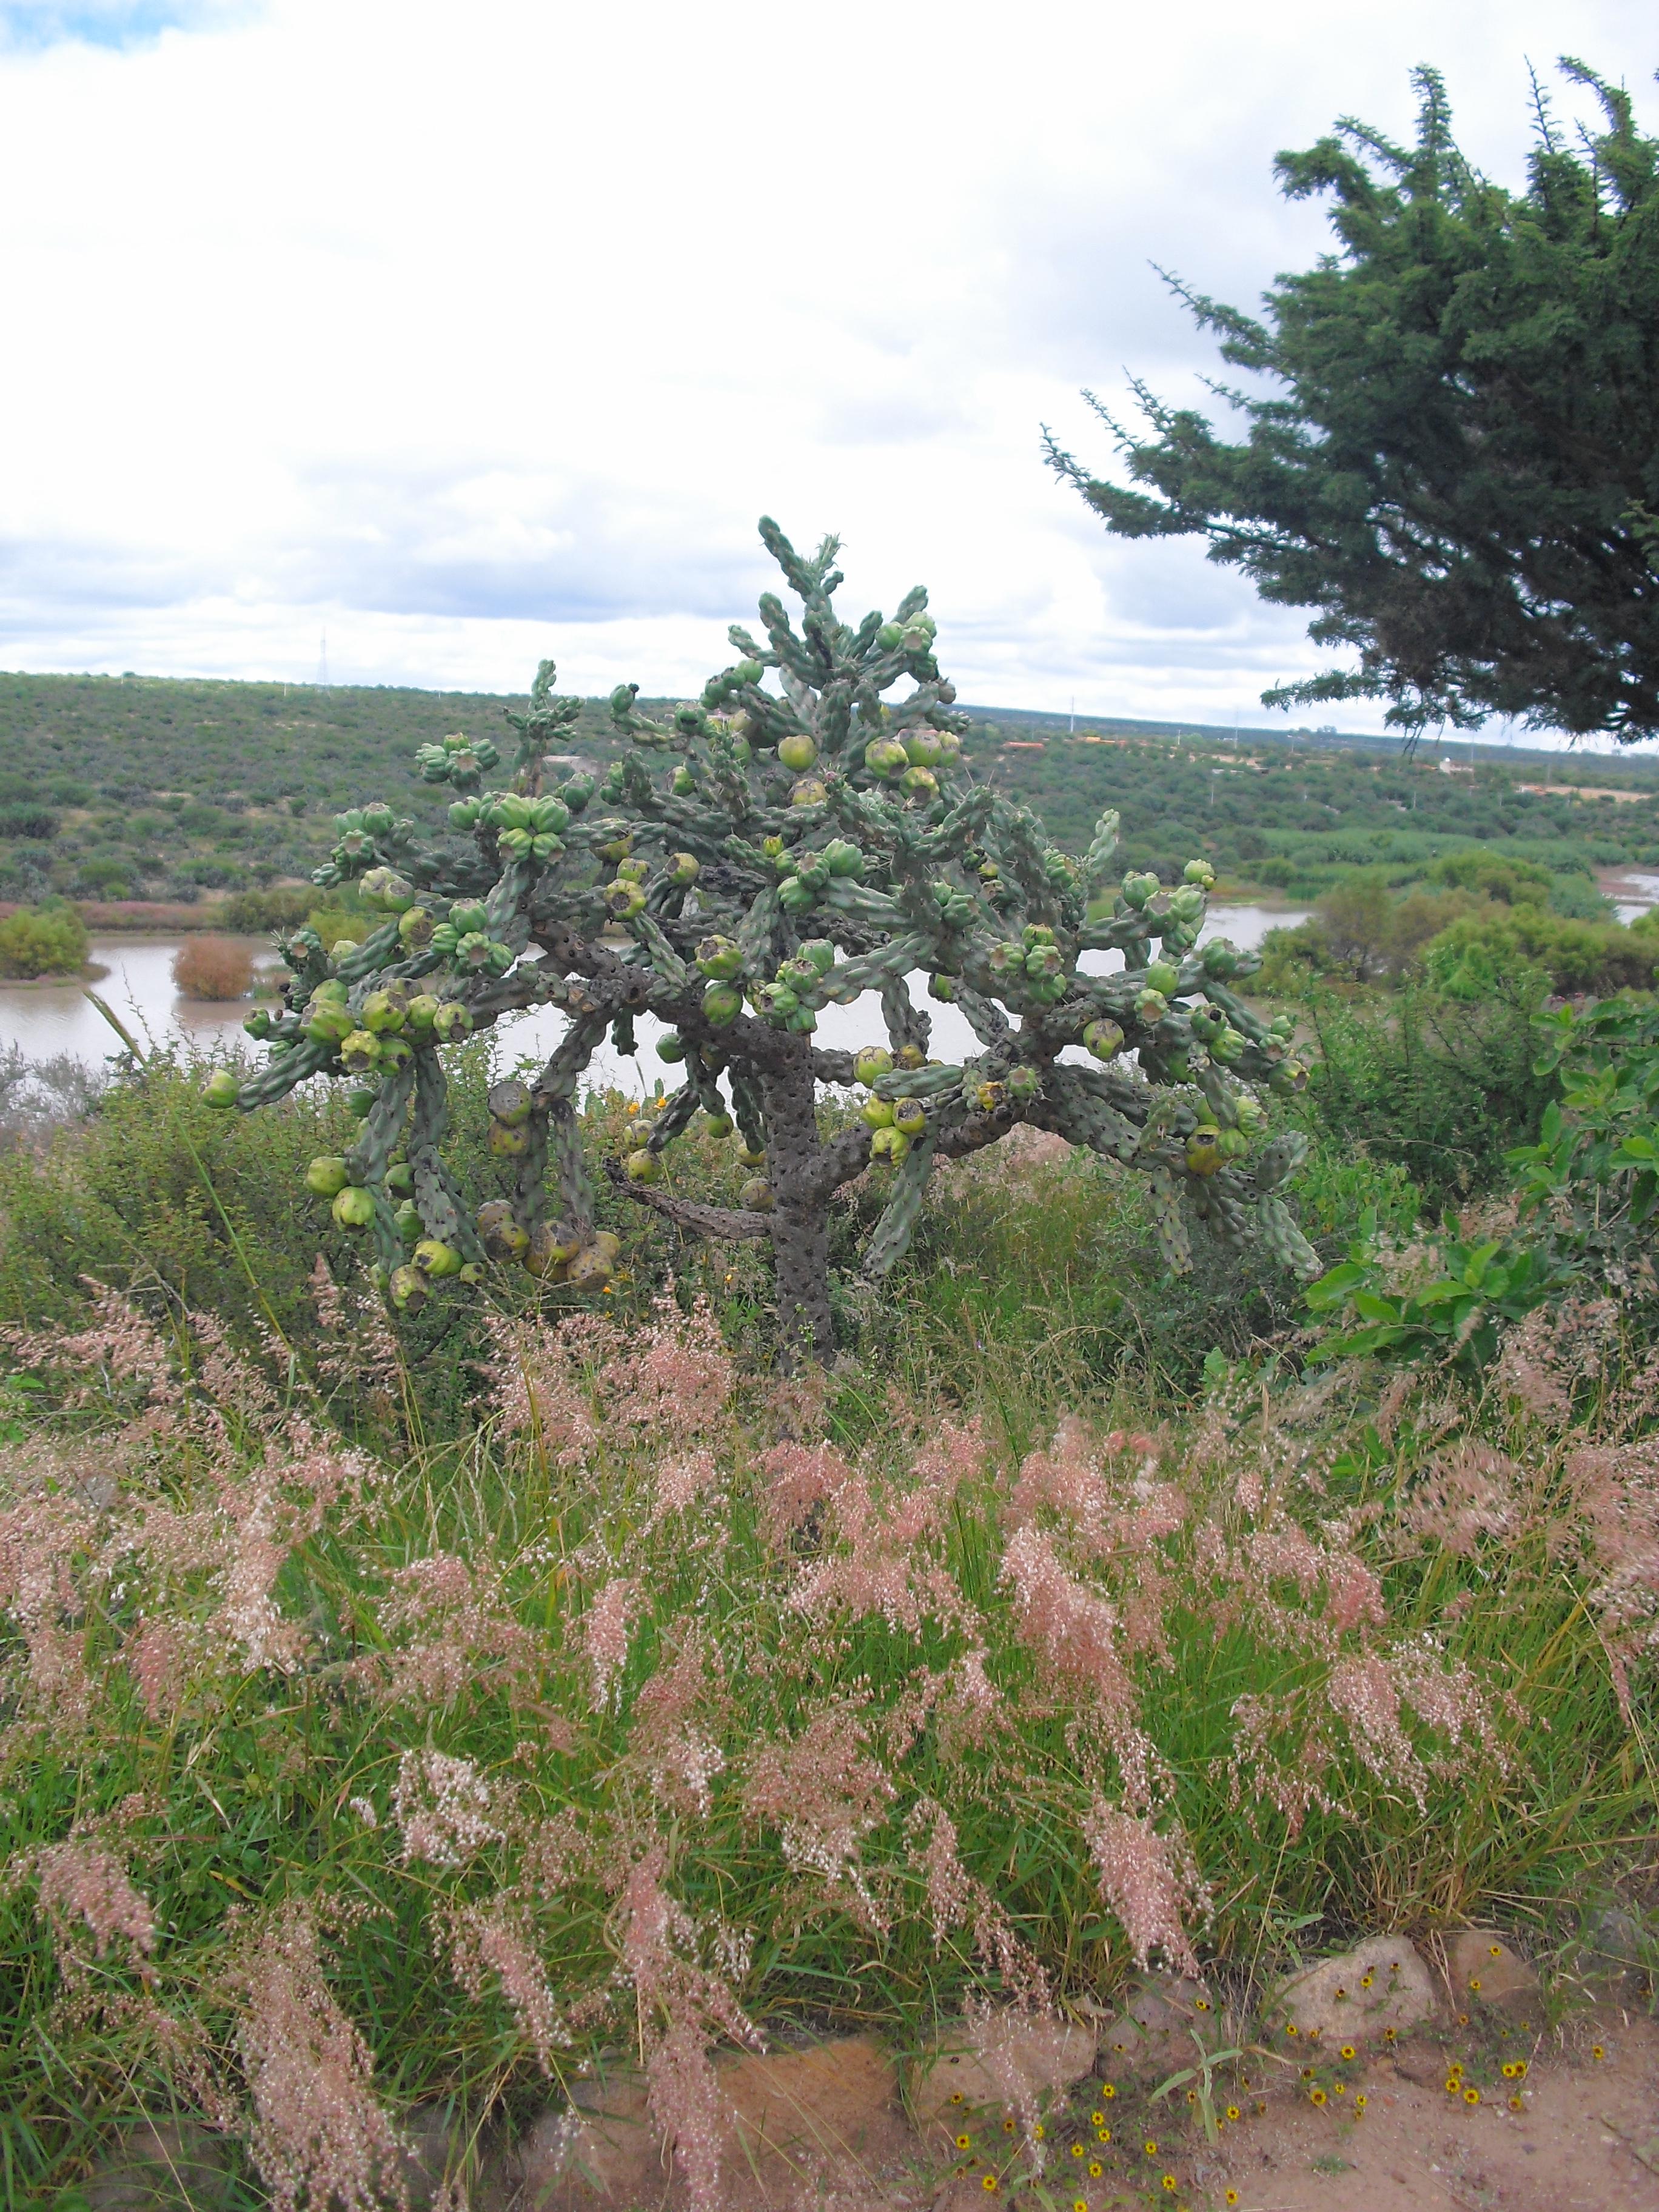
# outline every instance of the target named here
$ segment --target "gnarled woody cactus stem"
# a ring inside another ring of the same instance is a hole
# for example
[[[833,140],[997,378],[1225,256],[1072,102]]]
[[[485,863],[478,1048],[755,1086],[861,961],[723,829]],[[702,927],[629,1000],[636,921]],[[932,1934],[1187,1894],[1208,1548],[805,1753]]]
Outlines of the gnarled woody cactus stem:
[[[268,1070],[246,1085],[216,1075],[210,1095],[252,1110],[319,1071],[362,1083],[363,1133],[345,1159],[313,1162],[307,1180],[346,1225],[368,1226],[393,1304],[412,1309],[448,1273],[477,1279],[486,1261],[519,1261],[541,1279],[592,1290],[608,1279],[620,1243],[598,1229],[574,1106],[580,1081],[608,1031],[628,1050],[641,1012],[670,1025],[660,1052],[684,1072],[680,1088],[636,1121],[628,1157],[607,1164],[617,1184],[688,1232],[771,1244],[781,1351],[826,1358],[831,1349],[827,1212],[838,1191],[867,1171],[892,1180],[865,1269],[883,1276],[907,1249],[933,1164],[992,1145],[1024,1121],[1145,1174],[1170,1264],[1182,1266],[1195,1228],[1234,1244],[1256,1235],[1291,1267],[1314,1264],[1281,1194],[1299,1157],[1294,1139],[1273,1140],[1257,1091],[1299,1086],[1286,1022],[1266,1025],[1231,987],[1256,963],[1223,941],[1198,947],[1211,872],[1198,860],[1174,887],[1136,872],[1114,881],[1116,817],[1103,817],[1081,865],[1052,848],[1034,816],[967,776],[952,688],[939,672],[924,591],[850,629],[835,612],[836,541],[802,556],[769,520],[761,532],[804,607],[799,630],[775,596],[762,600],[764,642],[734,627],[735,659],[690,704],[653,720],[625,684],[611,699],[619,755],[601,776],[549,752],[579,710],[555,696],[553,663],[539,667],[507,777],[489,740],[456,736],[416,754],[421,776],[451,787],[450,837],[429,842],[380,803],[343,814],[325,884],[351,878],[386,917],[360,945],[325,949],[304,930],[283,945],[292,975]],[[490,1142],[506,1189],[467,1222],[442,1155],[445,1049],[521,1009],[552,1006],[570,1025],[538,1079],[492,1091]],[[738,1207],[706,1206],[659,1187],[665,1154],[697,1121],[741,1145],[747,1176]],[[870,994],[888,1043],[856,1053],[814,1047],[818,1014]],[[959,1006],[978,1045],[958,1066],[928,1058],[932,1024],[908,988],[919,970],[935,1000]],[[856,1118],[826,1136],[818,1123],[821,1084],[861,1091]],[[1087,955],[1121,953],[1121,973],[1097,973]],[[1060,1058],[1081,1045],[1092,1066]]]

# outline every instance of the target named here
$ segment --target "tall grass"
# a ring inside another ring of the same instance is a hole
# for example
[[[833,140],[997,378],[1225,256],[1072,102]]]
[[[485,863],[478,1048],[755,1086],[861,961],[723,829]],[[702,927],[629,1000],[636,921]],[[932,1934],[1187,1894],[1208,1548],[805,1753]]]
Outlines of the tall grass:
[[[1483,1404],[1429,1386],[1380,1407],[1220,1379],[1185,1422],[1136,1418],[1133,1378],[1121,1370],[1088,1421],[1064,1418],[1087,1356],[1031,1344],[939,1369],[913,1346],[902,1386],[869,1365],[808,1384],[742,1382],[707,1310],[659,1301],[644,1326],[496,1314],[466,1433],[374,1456],[347,1443],[368,1398],[413,1402],[404,1358],[374,1313],[336,1304],[325,1369],[237,1354],[219,1324],[177,1316],[163,1328],[107,1298],[86,1331],[18,1342],[17,1371],[46,1384],[54,1414],[18,1413],[0,1504],[7,1726],[0,1740],[4,2154],[32,2188],[73,2178],[100,2126],[173,2101],[249,2143],[267,2186],[346,2190],[384,2112],[438,2099],[459,2114],[526,2113],[586,2057],[630,2045],[648,2060],[659,2117],[685,2136],[704,2120],[707,2051],[751,2020],[861,2022],[908,2044],[974,1995],[1042,2003],[1109,1993],[1140,1953],[1243,1984],[1289,1958],[1287,1930],[1547,1917],[1654,1823],[1650,1553],[1651,1379],[1640,1372],[1566,1419],[1539,1337]],[[325,2039],[375,2062],[328,2075],[357,2130],[332,2168],[285,2105]],[[261,2057],[285,2033],[298,2055],[285,2072]]]

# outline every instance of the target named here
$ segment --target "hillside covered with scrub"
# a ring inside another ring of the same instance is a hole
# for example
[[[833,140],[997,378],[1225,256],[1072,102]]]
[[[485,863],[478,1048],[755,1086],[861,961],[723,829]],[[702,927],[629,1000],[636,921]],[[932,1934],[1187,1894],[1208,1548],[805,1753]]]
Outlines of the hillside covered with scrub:
[[[2,675],[0,688],[0,900],[198,901],[308,875],[333,845],[332,816],[374,788],[428,826],[440,821],[447,796],[419,781],[410,765],[415,747],[453,732],[500,738],[509,697],[391,688],[311,686],[131,677]],[[1194,853],[1204,853],[1229,883],[1308,898],[1355,866],[1382,866],[1398,881],[1469,842],[1496,847],[1591,887],[1597,868],[1659,866],[1659,771],[1652,763],[1519,750],[1442,760],[1431,748],[1409,758],[1397,746],[1253,730],[1243,735],[1086,720],[1070,736],[1065,718],[975,708],[963,748],[974,770],[1035,807],[1061,848],[1081,853],[1101,812],[1115,805],[1124,813],[1126,862],[1173,876]],[[564,742],[599,763],[617,750],[604,701],[589,701]]]

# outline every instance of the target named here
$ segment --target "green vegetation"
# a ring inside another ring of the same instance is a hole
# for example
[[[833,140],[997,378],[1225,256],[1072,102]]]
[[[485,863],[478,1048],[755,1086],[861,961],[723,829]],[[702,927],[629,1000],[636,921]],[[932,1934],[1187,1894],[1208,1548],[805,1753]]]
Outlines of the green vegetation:
[[[506,788],[480,788],[501,761],[490,742],[452,737],[416,754],[423,781],[453,789],[446,842],[427,840],[381,800],[342,812],[319,887],[353,886],[374,918],[362,941],[301,928],[282,940],[291,976],[281,1015],[249,1018],[272,1057],[252,1079],[216,1070],[209,1103],[247,1112],[270,1106],[320,1073],[357,1085],[362,1128],[348,1150],[313,1160],[305,1180],[339,1225],[370,1232],[379,1280],[398,1311],[417,1310],[448,1276],[477,1285],[492,1261],[594,1291],[613,1274],[620,1243],[596,1224],[592,1188],[574,1132],[576,1091],[605,1035],[629,1053],[641,1012],[672,1025],[659,1051],[686,1072],[610,1170],[641,1204],[723,1244],[769,1244],[785,1353],[829,1360],[835,1347],[827,1218],[837,1194],[875,1167],[890,1192],[862,1261],[866,1282],[884,1279],[907,1249],[934,1164],[972,1155],[1028,1125],[1122,1162],[1144,1176],[1170,1267],[1185,1272],[1194,1229],[1240,1250],[1258,1237],[1281,1264],[1305,1273],[1317,1266],[1283,1199],[1305,1146],[1294,1135],[1272,1140],[1250,1084],[1290,1096],[1306,1081],[1282,1023],[1264,1022],[1233,988],[1257,963],[1221,938],[1199,947],[1212,871],[1196,859],[1171,892],[1150,872],[1115,876],[1118,816],[1102,816],[1081,866],[1048,843],[1036,817],[961,775],[961,731],[921,587],[851,629],[835,612],[836,539],[804,558],[766,518],[760,533],[803,608],[799,635],[775,594],[761,598],[766,644],[733,625],[738,659],[664,722],[641,714],[632,684],[612,694],[612,728],[630,750],[601,781],[551,754],[582,710],[553,694],[554,664],[541,663]],[[448,1118],[443,1048],[515,1012],[550,1005],[569,1016],[562,1042],[530,1084],[510,1079],[490,1094],[493,1150],[519,1164],[511,1194],[468,1218],[441,1150]],[[749,1176],[735,1208],[691,1207],[661,1188],[665,1158],[700,1115],[716,1133],[739,1138]],[[814,1047],[819,1011],[877,994],[889,1045],[851,1053]],[[960,1066],[927,1058],[930,1024],[905,987],[913,972],[965,1017],[980,1048]],[[858,1085],[862,1108],[825,1142],[815,1117],[820,1085]],[[1083,954],[1120,953],[1115,973],[1085,971]],[[1063,1062],[1080,1045],[1099,1066]]]
[[[35,908],[21,908],[0,923],[0,975],[19,978],[77,975],[87,959],[88,937],[83,924],[73,908],[64,903],[56,902]]]
[[[1386,696],[1390,722],[1413,732],[1443,722],[1474,727],[1494,712],[1537,726],[1638,739],[1659,732],[1659,629],[1653,581],[1659,522],[1650,512],[1659,452],[1651,360],[1659,327],[1659,143],[1638,132],[1630,95],[1569,60],[1563,72],[1599,99],[1607,127],[1580,144],[1554,125],[1540,93],[1528,191],[1515,195],[1481,175],[1456,147],[1441,79],[1422,69],[1418,138],[1408,149],[1352,120],[1304,153],[1280,155],[1275,167],[1288,198],[1331,195],[1337,250],[1270,289],[1265,323],[1170,281],[1200,325],[1219,334],[1223,359],[1268,386],[1227,396],[1249,424],[1243,441],[1228,444],[1196,410],[1174,409],[1136,387],[1151,435],[1141,440],[1107,419],[1133,486],[1095,480],[1050,441],[1050,460],[1120,537],[1204,536],[1212,559],[1240,567],[1268,600],[1319,610],[1310,633],[1317,643],[1357,648],[1358,662],[1266,696],[1279,703]]]

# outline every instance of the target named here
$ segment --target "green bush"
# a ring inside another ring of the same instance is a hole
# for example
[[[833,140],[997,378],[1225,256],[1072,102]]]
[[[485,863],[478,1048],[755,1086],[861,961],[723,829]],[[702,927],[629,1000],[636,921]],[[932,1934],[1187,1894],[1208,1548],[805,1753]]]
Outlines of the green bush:
[[[220,919],[222,929],[243,934],[261,934],[296,928],[306,923],[316,903],[316,894],[311,887],[291,886],[237,892],[224,902]]]
[[[1316,1142],[1402,1169],[1431,1213],[1442,1214],[1507,1181],[1506,1154],[1514,1145],[1534,1139],[1554,1085],[1534,1072],[1531,1018],[1541,992],[1538,977],[1515,985],[1500,979],[1490,996],[1472,1003],[1442,998],[1420,984],[1408,984],[1389,998],[1351,1001],[1328,988],[1315,988],[1306,1001],[1316,1053],[1306,1094],[1287,1109]]]
[[[1569,919],[1531,905],[1518,905],[1502,914],[1466,915],[1453,923],[1427,946],[1423,960],[1429,983],[1449,998],[1472,1002],[1488,998],[1500,982],[1517,985],[1528,969],[1538,972],[1552,992],[1564,995],[1606,994],[1626,988],[1650,989],[1659,961],[1659,939],[1634,933],[1622,925]]]
[[[88,940],[85,927],[73,907],[56,903],[18,909],[0,926],[0,974],[15,978],[32,978],[49,975],[76,975],[86,961]]]

